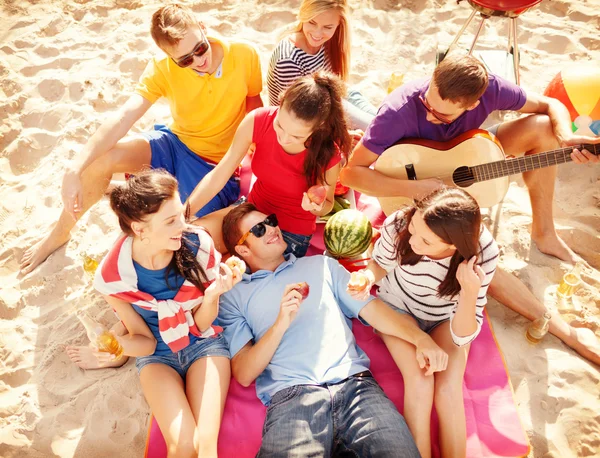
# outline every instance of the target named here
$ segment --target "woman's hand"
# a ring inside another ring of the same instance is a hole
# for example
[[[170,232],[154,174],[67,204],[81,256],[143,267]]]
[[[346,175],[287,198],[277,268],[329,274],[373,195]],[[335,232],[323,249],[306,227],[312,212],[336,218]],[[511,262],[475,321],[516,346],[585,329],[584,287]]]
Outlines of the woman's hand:
[[[357,129],[355,130],[349,130],[348,132],[351,138],[351,149],[353,150],[355,147],[360,141],[364,135],[364,133],[361,129]]]
[[[365,300],[369,295],[372,287],[375,282],[374,274],[368,269],[364,269],[356,272],[352,272],[347,287],[347,291],[354,299],[361,300]]]
[[[224,263],[220,263],[219,266],[215,267],[215,279],[205,291],[204,295],[209,298],[218,299],[220,295],[232,289],[242,278],[242,273],[238,267],[231,268]]]
[[[327,200],[325,200],[320,204],[316,204],[315,202],[311,201],[306,192],[303,193],[302,203],[301,205],[303,210],[313,213],[314,212],[320,212],[326,204]]]
[[[485,277],[485,273],[480,266],[475,264],[476,260],[476,256],[473,256],[469,261],[465,260],[458,266],[456,277],[461,287],[461,292],[477,297],[478,292]]]

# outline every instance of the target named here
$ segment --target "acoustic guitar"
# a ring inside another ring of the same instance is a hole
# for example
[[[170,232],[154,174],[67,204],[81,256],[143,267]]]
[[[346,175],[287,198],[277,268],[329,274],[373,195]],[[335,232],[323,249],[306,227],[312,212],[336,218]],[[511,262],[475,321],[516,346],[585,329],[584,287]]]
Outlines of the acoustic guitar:
[[[430,178],[438,178],[447,185],[461,187],[471,194],[483,208],[490,207],[500,202],[508,190],[509,176],[536,169],[572,161],[570,155],[573,149],[585,149],[596,155],[600,153],[600,145],[587,144],[572,146],[516,158],[506,158],[502,147],[496,137],[484,130],[476,129],[467,132],[448,142],[440,142],[417,139],[404,140],[385,150],[375,163],[375,170],[389,177],[407,180],[416,180]],[[384,214],[388,215],[405,205],[410,205],[413,199],[405,197],[378,197]]]

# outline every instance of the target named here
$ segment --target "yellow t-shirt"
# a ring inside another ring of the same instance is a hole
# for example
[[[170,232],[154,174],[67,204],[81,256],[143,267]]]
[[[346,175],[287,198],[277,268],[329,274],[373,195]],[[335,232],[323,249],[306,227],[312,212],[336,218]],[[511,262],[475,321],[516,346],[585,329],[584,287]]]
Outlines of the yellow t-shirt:
[[[256,51],[251,45],[240,42],[227,42],[213,38],[208,38],[211,43],[217,42],[223,47],[224,55],[221,66],[221,72],[217,71],[213,74],[200,74],[189,68],[180,68],[168,57],[150,61],[140,79],[135,91],[154,104],[161,96],[167,98],[173,119],[170,129],[188,148],[203,158],[218,163],[231,144],[236,130],[246,113],[246,97],[258,96],[262,89],[262,77],[259,57]]]

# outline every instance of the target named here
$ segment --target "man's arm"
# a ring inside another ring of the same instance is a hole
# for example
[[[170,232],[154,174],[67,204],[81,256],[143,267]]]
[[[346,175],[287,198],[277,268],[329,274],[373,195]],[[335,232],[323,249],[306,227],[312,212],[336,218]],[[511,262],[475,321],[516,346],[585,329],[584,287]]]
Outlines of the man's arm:
[[[246,113],[248,113],[257,108],[263,107],[264,105],[261,97],[260,94],[259,95],[251,97],[246,97]]]
[[[66,171],[63,179],[62,190],[62,197],[65,208],[75,219],[75,212],[78,212],[82,205],[83,198],[80,178],[83,171],[99,157],[114,147],[127,133],[131,128],[147,111],[151,107],[152,103],[140,95],[134,93],[115,115],[106,120],[90,138],[79,155],[73,161]]]
[[[546,114],[550,119],[554,133],[558,141],[561,146],[571,146],[584,143],[593,144],[600,144],[600,137],[591,137],[574,134],[571,129],[571,119],[568,109],[561,102],[556,99],[533,93],[528,92],[526,102],[519,112],[524,113]],[[580,151],[575,149],[571,155],[574,162],[579,163],[585,163],[589,162],[596,163],[600,161],[600,157],[593,154],[586,150]]]
[[[416,356],[421,368],[427,367],[426,375],[430,375],[438,371],[442,371],[446,369],[448,361],[448,356],[433,340],[429,335],[424,332],[407,316],[399,313],[393,310],[379,299],[374,299],[364,306],[359,313],[359,316],[366,321],[379,332],[402,339],[412,344],[416,347]]]
[[[294,319],[299,309],[302,298],[301,294],[295,289],[299,284],[295,283],[286,286],[280,305],[280,311],[275,322],[257,343],[253,344],[249,342],[234,356],[231,362],[232,366],[232,373],[236,380],[243,386],[247,387],[263,372],[270,362],[274,355],[285,333]]]
[[[355,148],[352,153],[347,165],[343,168],[340,174],[341,183],[365,194],[377,197],[393,197],[400,196],[413,197],[424,196],[441,186],[441,181],[436,179],[414,180],[405,180],[389,177],[371,168],[371,165],[375,163],[379,156],[368,149],[361,140]]]

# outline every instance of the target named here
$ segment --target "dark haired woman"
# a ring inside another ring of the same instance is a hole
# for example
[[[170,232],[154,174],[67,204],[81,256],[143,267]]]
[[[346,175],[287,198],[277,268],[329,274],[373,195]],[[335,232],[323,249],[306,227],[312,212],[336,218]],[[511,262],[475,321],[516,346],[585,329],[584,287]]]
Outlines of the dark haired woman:
[[[245,155],[251,145],[256,145],[252,160],[252,171],[257,178],[247,199],[262,212],[276,215],[284,238],[288,245],[288,251],[299,257],[304,256],[316,227],[316,217],[329,213],[333,205],[334,189],[342,164],[347,158],[351,145],[342,104],[344,86],[337,76],[319,72],[296,80],[284,93],[280,107],[268,107],[256,109],[247,115],[236,132],[232,145],[223,159],[199,184],[189,198],[190,209],[192,214],[212,198],[225,184]],[[320,206],[309,200],[305,192],[313,185],[328,185],[326,200]],[[216,241],[220,239],[220,224],[211,224],[209,215],[201,221]]]
[[[358,288],[351,282],[348,289],[358,297],[368,294],[374,282],[380,282],[378,297],[406,316],[407,321],[430,335],[433,339],[448,355],[448,368],[431,376],[425,374],[424,361],[417,361],[414,347],[406,342],[386,335],[381,336],[404,377],[405,384],[404,415],[422,456],[431,457],[430,432],[431,408],[435,404],[440,426],[440,444],[442,456],[457,457],[466,455],[466,428],[462,387],[469,347],[481,329],[487,289],[495,272],[498,259],[498,247],[489,231],[482,225],[479,206],[469,194],[459,188],[440,188],[412,206],[390,215],[382,226],[381,235],[374,248],[373,257],[366,269],[356,276],[368,279]]]
[[[110,204],[125,235],[116,242],[99,266],[94,285],[116,312],[127,330],[127,335],[117,337],[127,356],[135,356],[143,392],[165,438],[170,456],[217,457],[217,439],[230,378],[230,367],[228,347],[218,327],[212,325],[218,313],[218,298],[242,278],[239,269],[232,271],[224,264],[209,235],[201,228],[187,225],[175,178],[163,171],[149,171],[134,175],[124,186],[115,188],[110,195]],[[99,356],[110,362],[108,354]]]

